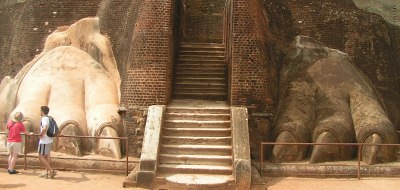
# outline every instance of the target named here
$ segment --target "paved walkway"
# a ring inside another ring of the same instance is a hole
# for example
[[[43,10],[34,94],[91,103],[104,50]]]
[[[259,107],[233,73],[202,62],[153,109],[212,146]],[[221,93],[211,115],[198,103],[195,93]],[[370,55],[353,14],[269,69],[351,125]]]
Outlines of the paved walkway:
[[[54,179],[46,179],[37,177],[41,171],[33,169],[21,170],[21,173],[17,175],[9,175],[6,170],[2,168],[0,171],[0,189],[21,190],[45,190],[49,189],[66,190],[87,190],[91,189],[100,190],[111,190],[124,189],[122,183],[126,177],[123,175],[99,174],[81,172],[63,171],[59,171]],[[333,178],[329,179],[296,178],[291,177],[287,178],[265,178],[267,184],[268,190],[351,190],[400,190],[400,178],[363,178],[359,180],[353,178],[349,179],[337,179]]]
[[[333,178],[325,179],[303,178],[297,178],[290,177],[286,178],[280,178],[266,179],[267,183],[268,190],[400,190],[400,178],[363,178],[360,180],[353,178],[348,179],[346,178]]]

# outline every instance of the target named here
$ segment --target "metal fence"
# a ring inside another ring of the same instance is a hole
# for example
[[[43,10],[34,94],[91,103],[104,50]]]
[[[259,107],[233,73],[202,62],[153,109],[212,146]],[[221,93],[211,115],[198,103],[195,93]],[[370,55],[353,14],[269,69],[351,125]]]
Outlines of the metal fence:
[[[267,145],[300,145],[304,146],[317,145],[339,146],[356,146],[358,147],[357,164],[357,175],[358,179],[360,179],[361,157],[361,151],[363,146],[400,146],[400,144],[381,144],[361,143],[287,143],[267,142],[261,142],[260,150],[261,148],[260,155],[260,173],[261,177],[263,175],[264,155],[264,146]]]
[[[127,177],[128,176],[129,168],[128,169],[129,158],[128,153],[129,147],[128,138],[126,137],[104,137],[86,136],[81,136],[65,135],[61,135],[53,138],[79,138],[98,139],[118,139],[123,140],[125,141],[126,157],[126,169],[125,173]],[[41,136],[38,134],[34,134],[30,135],[20,134],[24,136],[24,153],[23,151],[24,159],[24,170],[28,169],[27,168],[27,156],[26,143],[28,142],[28,138],[30,138],[36,136]],[[0,132],[0,135],[3,134],[7,135],[9,133],[5,132]]]
[[[264,146],[267,145],[300,145],[304,146],[317,145],[339,146],[356,146],[358,147],[357,164],[357,178],[360,179],[361,171],[360,173],[361,163],[361,150],[363,146],[400,146],[400,144],[382,144],[362,143],[287,143],[267,142],[261,142],[261,145],[260,150],[261,148],[260,155],[260,175],[263,176],[264,162]]]

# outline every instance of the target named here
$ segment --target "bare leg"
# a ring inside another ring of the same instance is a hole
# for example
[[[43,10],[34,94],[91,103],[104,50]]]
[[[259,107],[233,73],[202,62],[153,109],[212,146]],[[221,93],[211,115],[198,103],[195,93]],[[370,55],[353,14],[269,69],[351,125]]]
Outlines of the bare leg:
[[[8,169],[9,171],[11,164],[12,154],[11,152],[8,158]]]
[[[14,170],[14,167],[17,159],[18,153],[14,153],[10,155],[12,155],[12,156],[10,164],[10,168],[8,169],[13,170]]]
[[[39,154],[39,159],[41,162],[45,167],[47,171],[48,172],[53,170],[50,165],[48,161],[47,155],[43,155]]]

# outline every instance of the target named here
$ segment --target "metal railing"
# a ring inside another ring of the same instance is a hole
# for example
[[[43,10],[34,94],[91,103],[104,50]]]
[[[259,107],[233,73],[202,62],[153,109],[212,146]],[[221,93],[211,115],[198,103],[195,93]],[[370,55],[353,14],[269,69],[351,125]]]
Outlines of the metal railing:
[[[267,145],[300,145],[304,146],[315,145],[319,145],[338,146],[356,146],[358,147],[357,164],[357,174],[358,180],[360,180],[361,171],[360,173],[361,164],[361,151],[363,146],[400,146],[400,144],[382,144],[362,143],[286,143],[266,142],[261,142],[260,150],[261,148],[260,157],[260,175],[263,176],[264,155],[264,146]]]
[[[65,135],[61,135],[53,138],[79,138],[98,139],[116,139],[123,140],[125,141],[126,157],[126,168],[125,175],[128,176],[129,168],[128,166],[129,160],[128,152],[129,148],[128,137],[104,137],[86,136],[81,136]],[[36,136],[41,136],[38,134],[34,134],[26,135],[22,133],[20,134],[24,136],[24,170],[28,169],[27,168],[27,151],[26,147],[27,147],[28,138],[30,138]],[[5,132],[0,132],[0,135],[3,134],[7,135],[9,133]]]

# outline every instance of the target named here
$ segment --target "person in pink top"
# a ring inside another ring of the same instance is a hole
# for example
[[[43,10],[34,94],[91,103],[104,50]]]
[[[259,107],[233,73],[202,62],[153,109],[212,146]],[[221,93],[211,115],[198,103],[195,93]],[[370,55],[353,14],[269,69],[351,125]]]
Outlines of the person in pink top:
[[[21,143],[22,139],[20,133],[23,132],[27,135],[28,135],[28,133],[25,128],[24,124],[22,122],[23,118],[23,114],[20,112],[16,112],[11,118],[11,120],[7,123],[8,135],[7,142],[7,146],[9,154],[8,163],[8,173],[11,174],[15,174],[19,173],[18,171],[14,169],[14,168],[18,154],[21,150]]]

